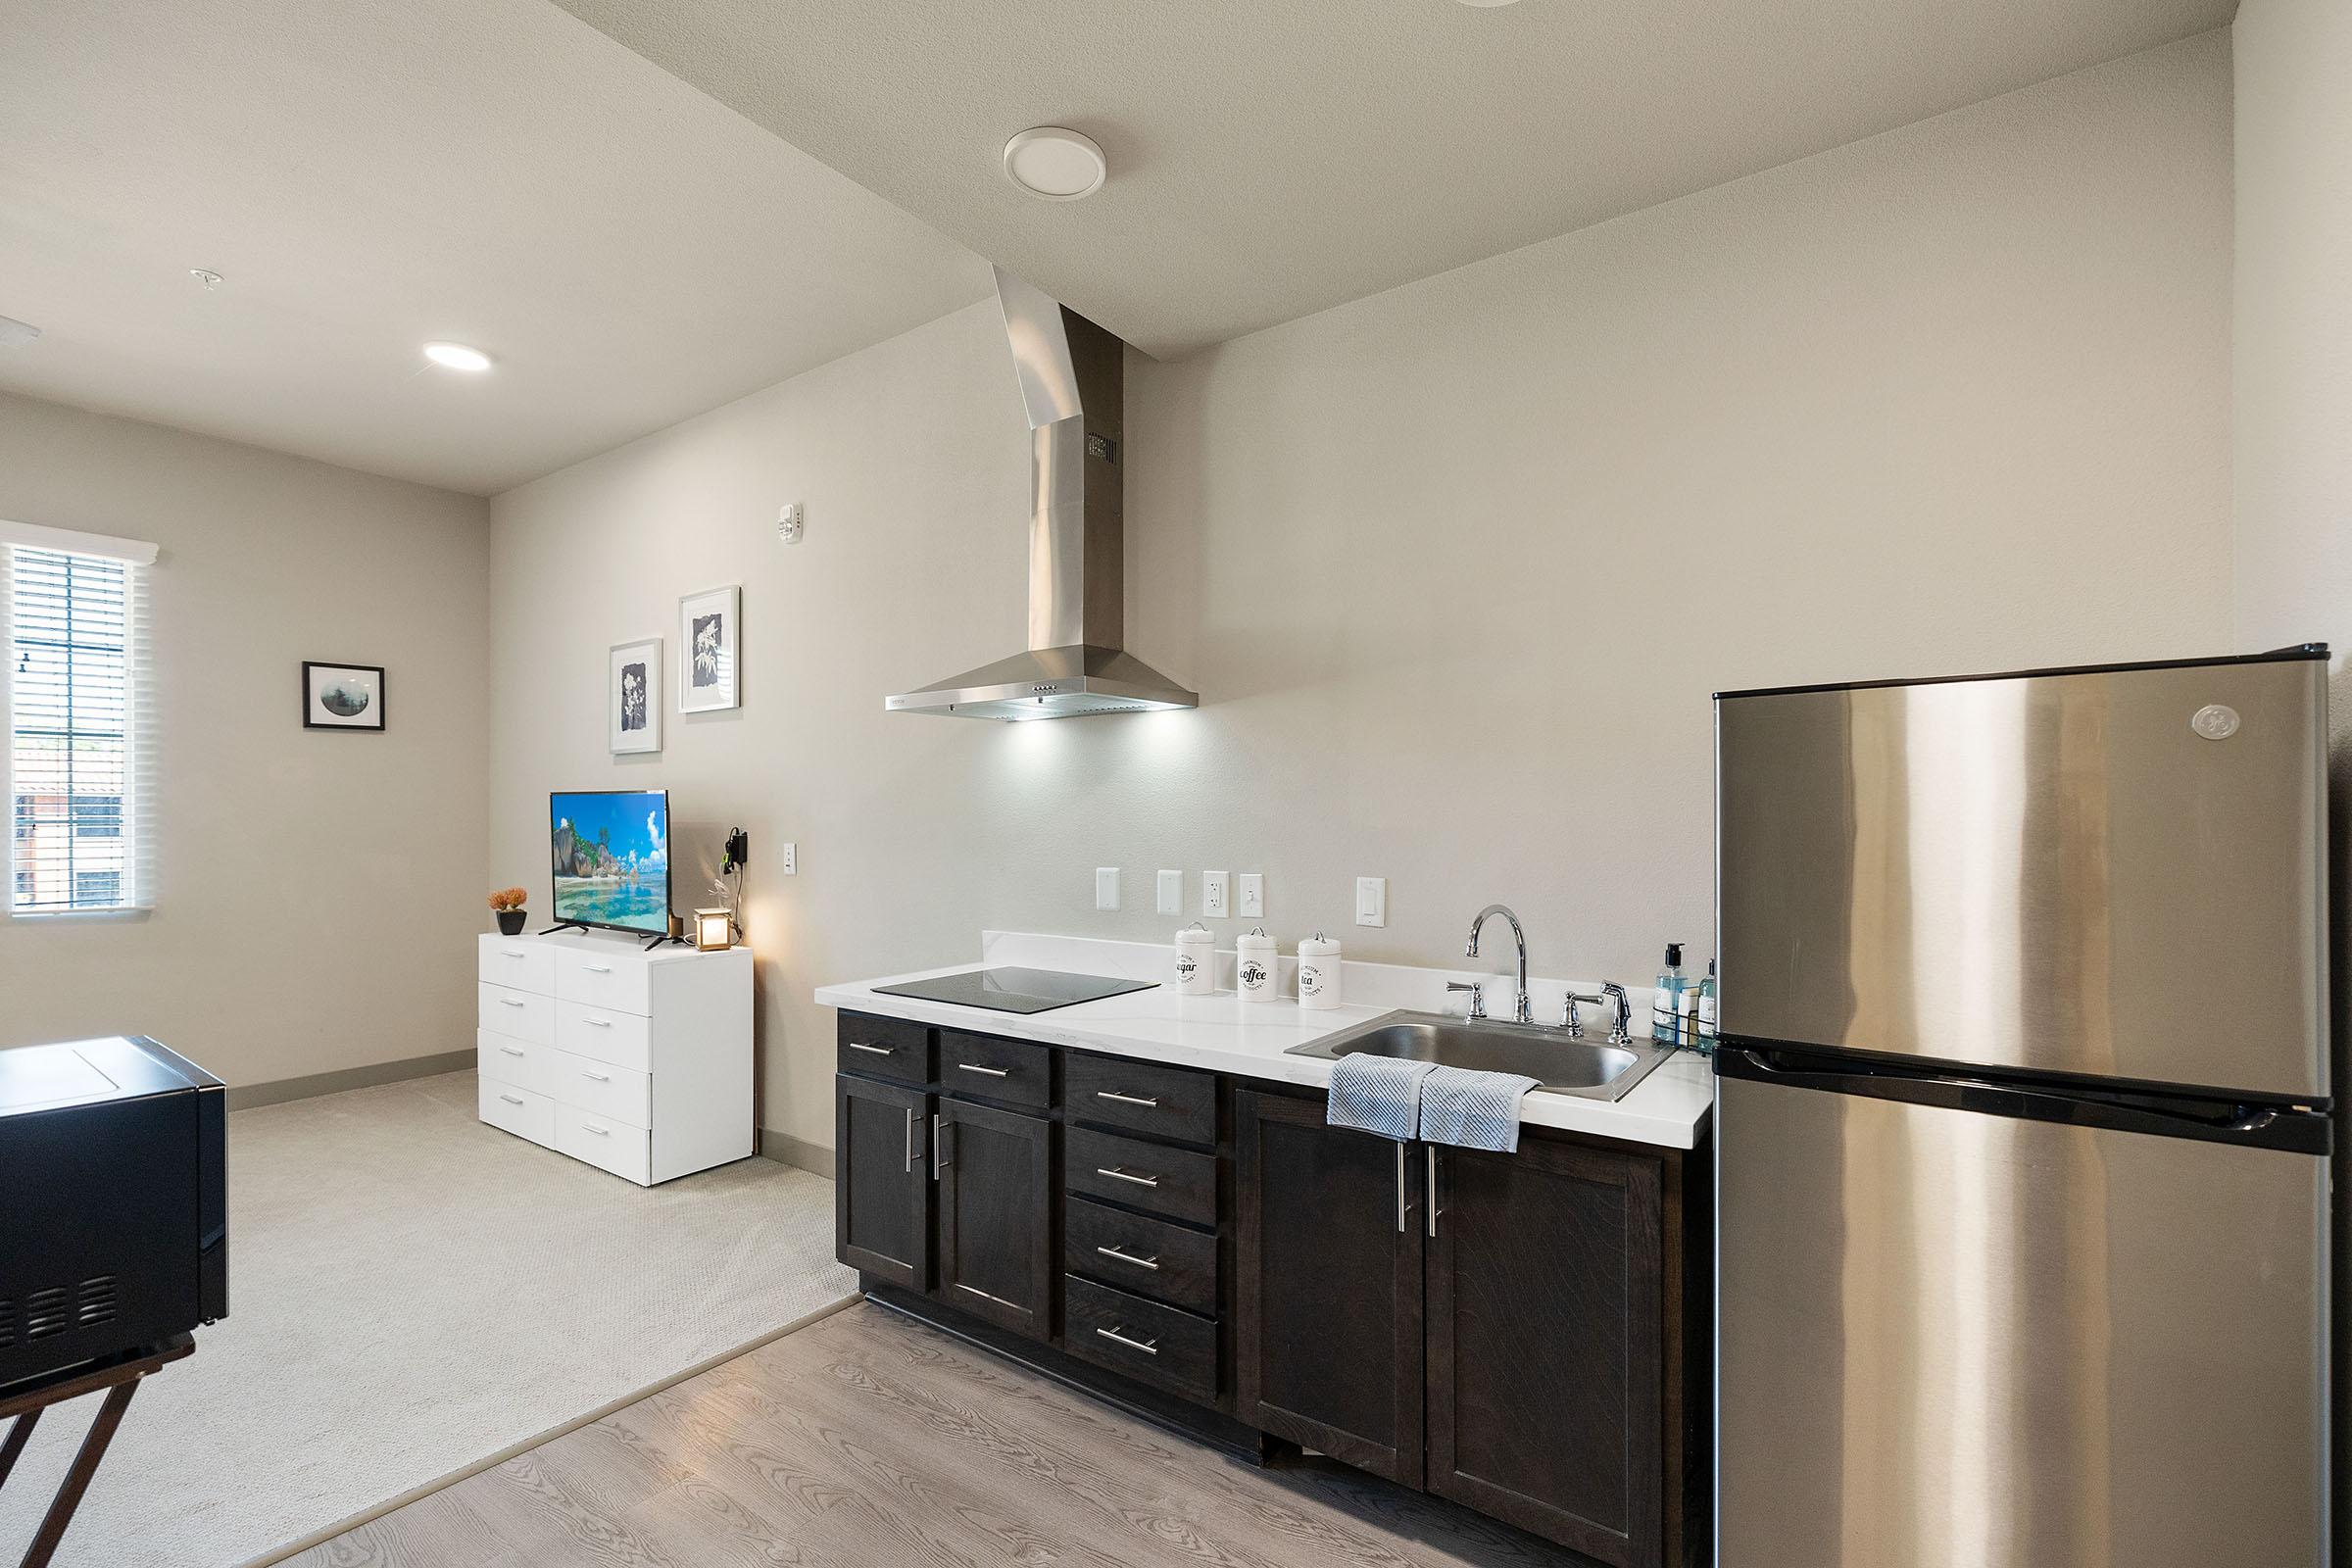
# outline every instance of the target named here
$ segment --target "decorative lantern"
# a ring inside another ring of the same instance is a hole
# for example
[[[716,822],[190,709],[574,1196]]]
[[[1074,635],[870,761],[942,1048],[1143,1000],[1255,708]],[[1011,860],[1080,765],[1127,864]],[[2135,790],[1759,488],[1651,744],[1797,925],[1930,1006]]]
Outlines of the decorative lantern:
[[[696,945],[702,951],[725,950],[734,945],[733,921],[730,911],[723,907],[695,909]]]

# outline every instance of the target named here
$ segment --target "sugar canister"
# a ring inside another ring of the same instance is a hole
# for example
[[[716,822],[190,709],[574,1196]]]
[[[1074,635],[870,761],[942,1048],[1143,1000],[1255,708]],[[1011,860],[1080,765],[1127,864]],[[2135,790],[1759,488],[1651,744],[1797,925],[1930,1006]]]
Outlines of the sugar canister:
[[[1182,995],[1210,995],[1216,990],[1216,959],[1213,934],[1197,922],[1176,933],[1175,949],[1176,990]]]

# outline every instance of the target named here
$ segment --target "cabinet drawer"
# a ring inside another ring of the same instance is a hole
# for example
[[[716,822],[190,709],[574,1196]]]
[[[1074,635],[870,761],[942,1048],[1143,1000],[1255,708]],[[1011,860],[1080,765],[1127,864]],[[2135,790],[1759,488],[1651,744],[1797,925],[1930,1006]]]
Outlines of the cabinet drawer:
[[[617,1064],[558,1050],[549,1051],[549,1072],[541,1087],[559,1103],[600,1116],[650,1128],[650,1075]]]
[[[1216,1143],[1216,1083],[1213,1075],[1184,1069],[1072,1052],[1065,1056],[1063,1102],[1068,1117],[1211,1147]]]
[[[564,1052],[642,1072],[651,1072],[649,1018],[573,1002],[556,1003],[556,1029],[553,1043]]]
[[[553,949],[525,940],[484,934],[478,941],[478,980],[547,996],[554,995]]]
[[[555,1147],[566,1154],[641,1185],[650,1185],[650,1136],[646,1129],[570,1106],[560,1104],[554,1106]]]
[[[1214,1154],[1185,1151],[1076,1127],[1065,1128],[1065,1184],[1067,1191],[1211,1227],[1217,1220],[1217,1166]]]
[[[930,1028],[922,1024],[862,1014],[843,1013],[838,1020],[837,1069],[842,1072],[891,1079],[911,1084],[930,1083],[932,1076]]]
[[[1093,1278],[1213,1318],[1218,1306],[1217,1236],[1160,1220],[1111,1209],[1075,1197],[1065,1205],[1063,1265],[1068,1272]]]
[[[504,1035],[523,1044],[552,1045],[555,1038],[553,1002],[546,996],[487,983],[477,984],[477,1028],[492,1033]]]
[[[578,1003],[595,1007],[643,1015],[651,1013],[650,965],[634,951],[615,943],[598,945],[621,949],[615,953],[567,947],[555,949],[555,995],[559,1000]]]
[[[1064,1277],[1064,1348],[1072,1355],[1195,1399],[1213,1403],[1217,1395],[1217,1328],[1215,1322],[1077,1277]]]
[[[1050,1104],[1052,1049],[1034,1044],[942,1030],[939,1039],[939,1080],[945,1092],[966,1094],[1041,1108]]]
[[[486,1030],[477,1030],[477,1073],[483,1080],[493,1080],[540,1094],[547,1093],[554,1058],[558,1054],[553,1046],[533,1045]]]
[[[479,1116],[482,1121],[501,1130],[548,1147],[555,1147],[553,1103],[546,1096],[498,1080],[485,1078],[478,1080]]]

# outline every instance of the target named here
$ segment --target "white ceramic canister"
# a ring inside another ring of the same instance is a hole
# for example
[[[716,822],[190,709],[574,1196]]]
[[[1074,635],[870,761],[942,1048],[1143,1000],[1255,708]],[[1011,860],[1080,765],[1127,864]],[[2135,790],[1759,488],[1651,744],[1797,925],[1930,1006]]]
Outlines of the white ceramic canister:
[[[1302,1008],[1319,1009],[1337,1008],[1342,1004],[1342,946],[1338,941],[1327,939],[1319,931],[1314,937],[1300,941],[1298,948],[1298,1004]]]
[[[1237,988],[1242,999],[1250,1002],[1278,1002],[1283,1000],[1278,988],[1279,966],[1275,942],[1260,927],[1237,938]]]
[[[1194,996],[1214,994],[1216,987],[1216,958],[1213,934],[1197,922],[1175,934],[1175,965],[1176,988],[1180,995]]]

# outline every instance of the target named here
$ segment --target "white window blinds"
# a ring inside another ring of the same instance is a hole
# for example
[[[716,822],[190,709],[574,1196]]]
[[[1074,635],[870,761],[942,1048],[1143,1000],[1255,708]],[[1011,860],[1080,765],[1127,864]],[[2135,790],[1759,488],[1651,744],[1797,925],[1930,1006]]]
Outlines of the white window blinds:
[[[49,547],[47,536],[106,547],[113,542],[0,523],[0,706],[7,717],[7,781],[11,819],[8,909],[14,916],[137,908],[152,905],[152,748],[147,742],[144,706],[149,699],[143,549],[125,540],[121,555]]]

